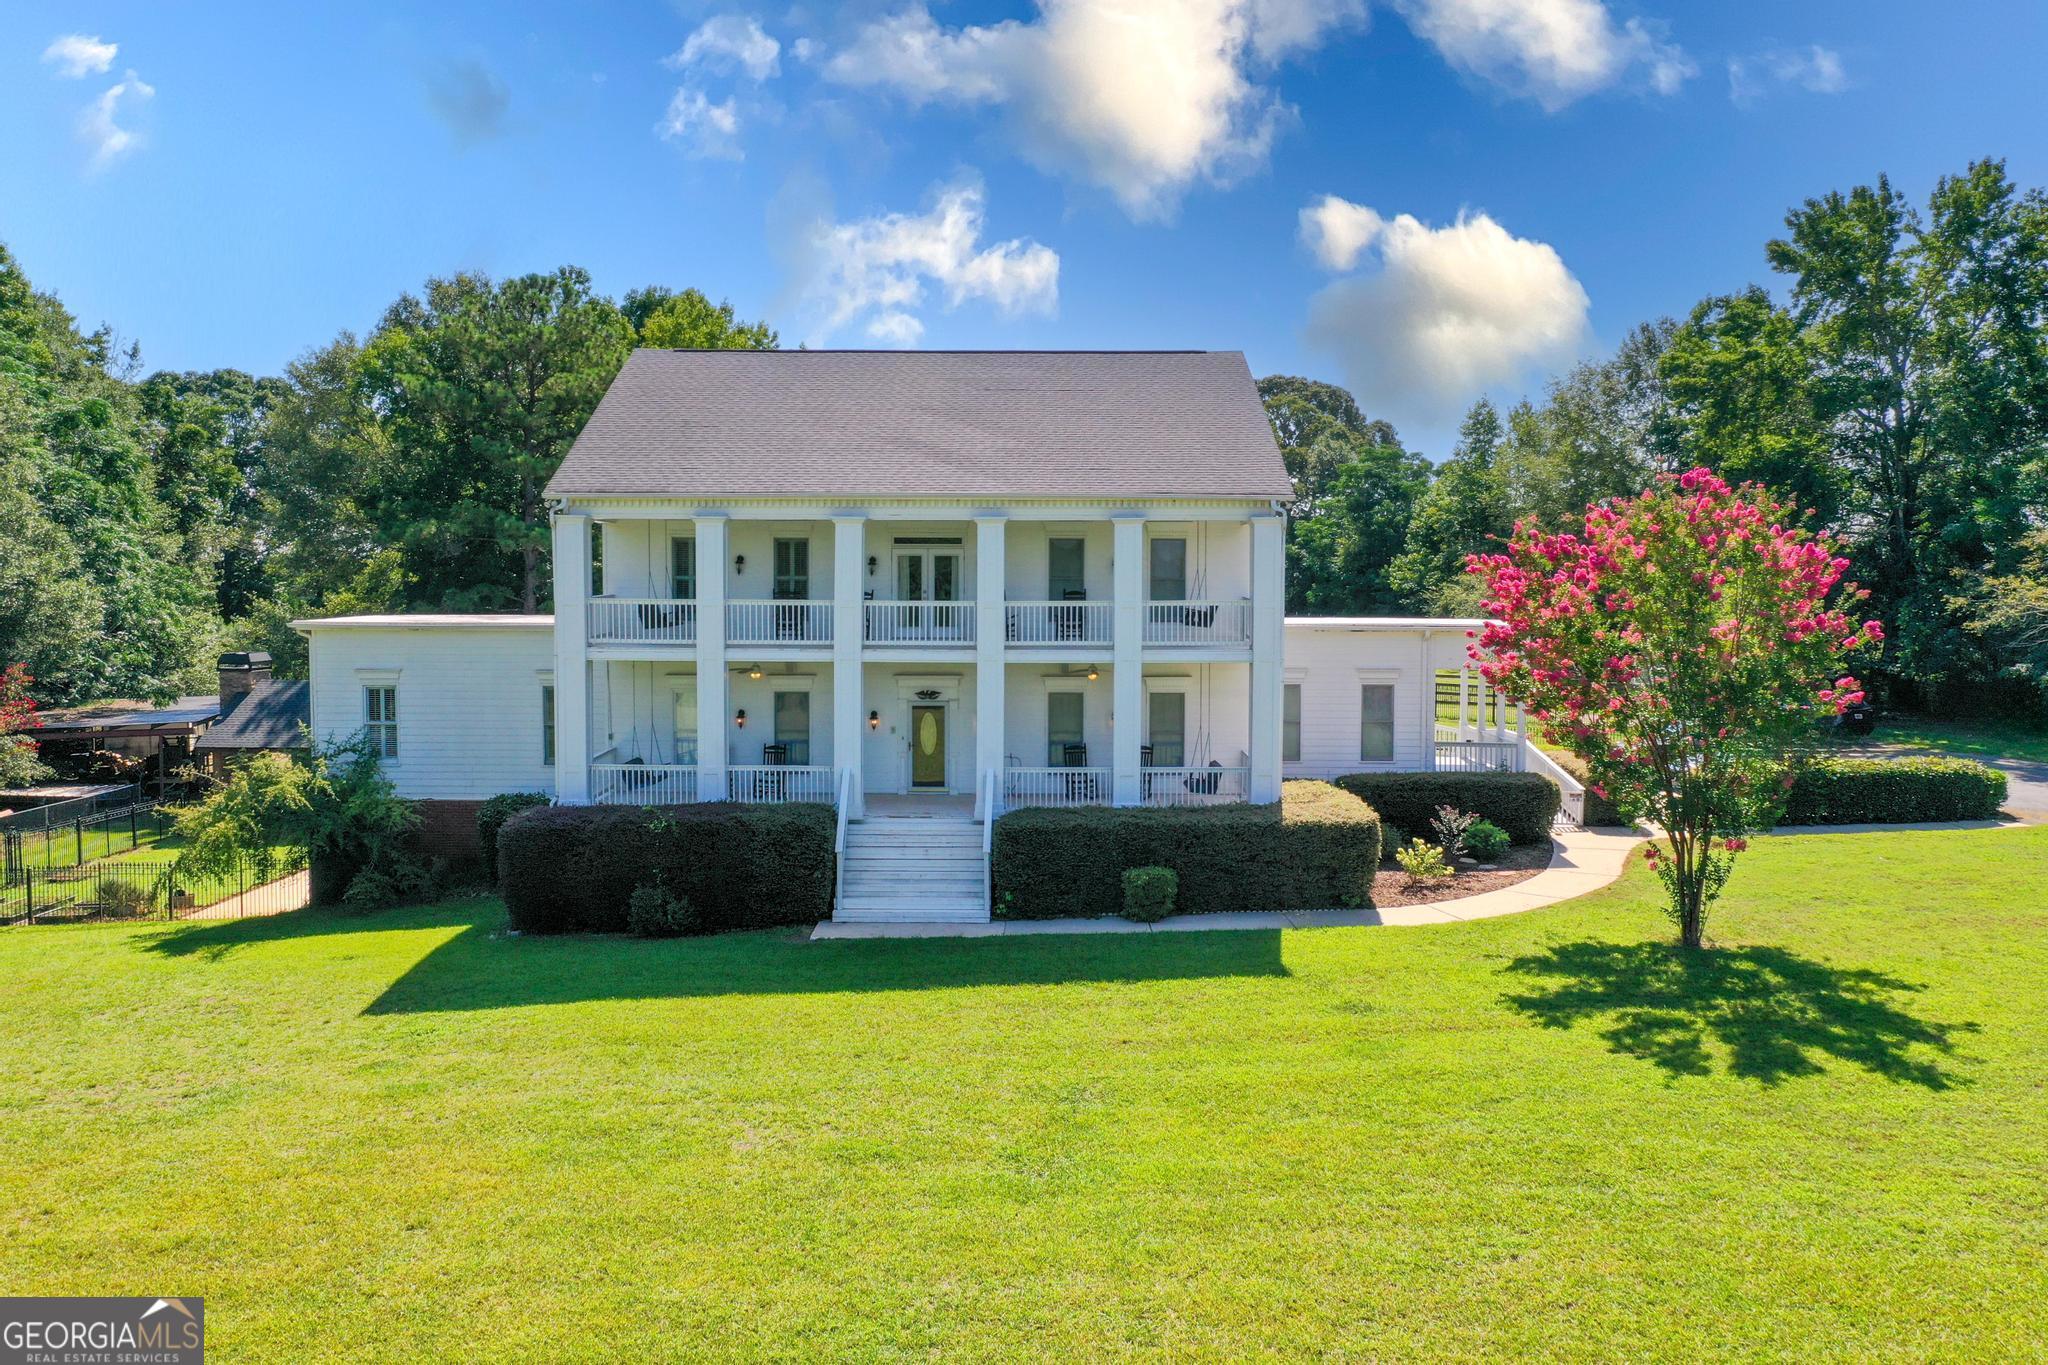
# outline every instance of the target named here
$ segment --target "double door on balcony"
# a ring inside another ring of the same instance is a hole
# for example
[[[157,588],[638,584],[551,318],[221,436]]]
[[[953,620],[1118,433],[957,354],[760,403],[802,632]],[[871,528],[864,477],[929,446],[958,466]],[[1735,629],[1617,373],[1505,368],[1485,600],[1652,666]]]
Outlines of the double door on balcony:
[[[973,638],[973,604],[963,599],[965,557],[962,545],[956,543],[896,545],[893,557],[895,601],[874,604],[867,614],[869,643],[971,642]]]

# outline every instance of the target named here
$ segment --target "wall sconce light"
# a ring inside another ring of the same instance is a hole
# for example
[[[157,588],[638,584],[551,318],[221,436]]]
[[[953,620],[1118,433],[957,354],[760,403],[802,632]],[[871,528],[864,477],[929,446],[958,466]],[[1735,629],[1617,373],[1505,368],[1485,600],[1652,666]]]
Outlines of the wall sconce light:
[[[735,717],[735,727],[743,729],[746,723],[747,714],[744,708],[737,710]]]
[[[1086,677],[1088,681],[1093,682],[1098,680],[1099,676],[1099,671],[1095,666],[1091,665],[1086,672]]]
[[[867,558],[867,570],[870,576],[874,576],[878,567],[878,558],[872,555]]]
[[[757,681],[763,679],[764,673],[762,669],[757,663],[748,669],[747,676],[752,680]]]
[[[868,725],[871,730],[878,730],[880,721],[879,714],[877,710],[871,710],[868,719]]]
[[[734,570],[736,574],[743,573],[745,562],[745,557],[742,553],[734,557]]]

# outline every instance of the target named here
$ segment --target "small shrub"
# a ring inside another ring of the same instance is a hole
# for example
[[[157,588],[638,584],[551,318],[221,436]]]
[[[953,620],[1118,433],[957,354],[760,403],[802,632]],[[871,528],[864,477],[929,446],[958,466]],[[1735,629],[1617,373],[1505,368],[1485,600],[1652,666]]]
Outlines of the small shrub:
[[[1966,821],[1996,818],[2008,792],[2006,774],[1973,761],[1942,756],[1892,759],[1826,758],[1795,769],[1780,825]]]
[[[372,866],[364,868],[355,874],[341,898],[342,907],[350,912],[363,913],[383,909],[395,904],[403,897],[397,880],[384,869]]]
[[[1353,774],[1333,779],[1335,785],[1359,797],[1375,810],[1382,821],[1412,832],[1429,829],[1436,809],[1444,804],[1483,817],[1506,831],[1516,844],[1546,843],[1562,797],[1557,786],[1538,773],[1440,773],[1376,772]]]
[[[1172,913],[1177,893],[1178,880],[1174,871],[1168,867],[1149,866],[1129,869],[1122,874],[1123,912],[1124,918],[1143,923],[1156,923]]]
[[[996,822],[991,867],[997,917],[1017,919],[1098,916],[1115,912],[1122,903],[1122,875],[1127,869],[1154,866],[1172,869],[1177,878],[1176,910],[1181,914],[1367,905],[1380,852],[1380,825],[1373,808],[1324,782],[1298,781],[1283,784],[1283,801],[1270,805],[1235,804],[1190,808],[1028,808],[1005,815]]]
[[[1451,878],[1453,871],[1446,861],[1442,849],[1436,845],[1419,838],[1396,852],[1396,860],[1406,874],[1409,885]]]
[[[1453,805],[1441,805],[1431,817],[1431,829],[1437,845],[1442,851],[1446,861],[1454,861],[1466,853],[1466,833],[1480,819],[1478,815],[1461,811]]]
[[[1469,853],[1481,863],[1494,863],[1506,854],[1511,845],[1511,841],[1505,831],[1490,821],[1479,819],[1464,832],[1464,842]]]
[[[150,909],[153,898],[148,887],[137,881],[117,876],[101,876],[94,884],[94,898],[109,916],[128,918],[140,916]]]
[[[498,873],[498,840],[500,831],[507,820],[521,811],[550,804],[550,797],[533,791],[495,795],[482,803],[477,812],[476,819],[484,876],[495,883]]]
[[[686,898],[678,898],[659,885],[643,884],[634,889],[628,901],[627,922],[628,931],[640,937],[658,938],[684,936],[700,932],[701,921],[694,908]]]

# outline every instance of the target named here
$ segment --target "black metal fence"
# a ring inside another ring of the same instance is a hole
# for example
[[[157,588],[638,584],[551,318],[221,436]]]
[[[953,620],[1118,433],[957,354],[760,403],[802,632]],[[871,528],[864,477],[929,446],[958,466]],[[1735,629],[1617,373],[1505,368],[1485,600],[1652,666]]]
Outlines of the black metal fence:
[[[303,869],[272,869],[266,878],[247,866],[225,877],[201,879],[179,878],[172,859],[127,859],[94,864],[53,868],[23,867],[0,878],[0,924],[40,924],[65,922],[243,918],[302,908],[308,901],[309,879]]]
[[[171,832],[170,818],[152,802],[131,800],[128,804],[110,807],[103,804],[66,802],[61,805],[72,808],[68,814],[59,814],[57,807],[33,809],[0,819],[0,873],[11,875],[19,869],[36,868],[47,870],[80,866],[103,858],[112,857],[154,844]]]

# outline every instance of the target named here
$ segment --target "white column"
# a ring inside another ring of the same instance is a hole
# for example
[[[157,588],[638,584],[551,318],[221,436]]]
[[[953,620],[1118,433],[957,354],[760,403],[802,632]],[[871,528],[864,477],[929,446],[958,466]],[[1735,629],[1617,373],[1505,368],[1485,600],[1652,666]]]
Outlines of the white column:
[[[1112,581],[1113,585],[1112,721],[1112,800],[1119,807],[1142,803],[1140,764],[1145,725],[1142,671],[1146,586],[1143,513],[1118,513],[1113,519]]]
[[[1249,799],[1256,803],[1276,802],[1281,796],[1285,625],[1285,553],[1284,520],[1278,514],[1255,517],[1251,522],[1252,637]]]
[[[580,514],[557,514],[552,521],[553,549],[556,740],[555,771],[556,800],[564,804],[588,804],[589,798],[590,713],[587,626],[591,573],[591,518]]]
[[[1006,713],[1006,520],[1000,515],[976,517],[976,817],[985,815],[982,805],[990,773],[996,774],[998,807],[1000,812],[1001,781],[1006,759],[1005,717]]]
[[[863,811],[865,727],[863,672],[865,553],[865,515],[834,515],[833,624],[833,736],[835,772],[842,774],[850,769],[853,775],[850,815],[857,816]]]
[[[1470,702],[1469,687],[1472,675],[1470,667],[1461,665],[1459,672],[1459,696],[1455,738],[1462,740],[1468,737],[1467,722]]]
[[[695,523],[697,564],[697,606],[698,800],[723,801],[728,793],[729,690],[726,655],[727,521],[723,513],[698,516]]]
[[[1422,680],[1420,704],[1422,727],[1421,743],[1425,770],[1433,770],[1435,765],[1435,745],[1437,673],[1433,666],[1432,640],[1434,633],[1426,629],[1421,632],[1420,643],[1419,675]]]

